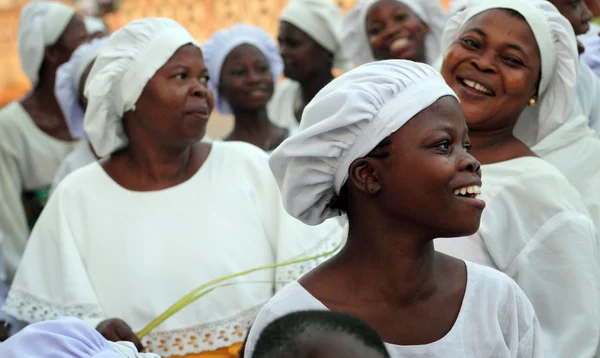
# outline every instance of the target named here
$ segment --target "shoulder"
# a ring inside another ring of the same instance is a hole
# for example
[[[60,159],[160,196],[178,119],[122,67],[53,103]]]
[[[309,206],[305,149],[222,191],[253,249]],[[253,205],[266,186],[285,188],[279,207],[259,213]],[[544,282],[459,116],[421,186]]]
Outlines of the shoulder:
[[[17,102],[11,102],[0,110],[0,135],[9,137],[14,135],[18,132],[23,132],[23,117],[25,113],[21,105]]]
[[[243,142],[235,142],[215,141],[211,143],[212,148],[208,158],[226,167],[227,171],[243,172],[250,173],[270,173],[268,162],[268,154],[254,145]]]
[[[89,190],[94,191],[102,190],[102,187],[106,185],[106,174],[99,163],[94,162],[71,172],[65,176],[56,189],[53,196],[58,196],[71,195],[77,193],[81,193]]]

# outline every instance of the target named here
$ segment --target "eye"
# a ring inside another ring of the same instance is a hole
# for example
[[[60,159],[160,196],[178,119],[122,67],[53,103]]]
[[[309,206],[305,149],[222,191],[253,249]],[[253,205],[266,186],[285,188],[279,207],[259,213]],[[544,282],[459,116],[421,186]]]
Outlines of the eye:
[[[257,70],[258,70],[259,73],[265,73],[269,71],[269,68],[270,67],[262,65],[264,66],[259,66]]]
[[[242,69],[236,69],[231,72],[232,75],[237,77],[246,75],[246,71]]]
[[[460,40],[469,48],[478,49],[479,47],[479,46],[478,42],[471,38],[464,38]]]
[[[395,16],[395,18],[396,20],[401,22],[406,20],[408,18],[408,14],[406,13],[402,13]]]
[[[472,145],[470,143],[467,143],[463,144],[463,147],[467,153],[470,153],[472,148]]]
[[[575,0],[577,1],[573,1],[568,4],[573,10],[576,10],[580,5],[582,1],[583,0]]]
[[[185,72],[181,72],[183,73],[179,73],[173,76],[173,77],[177,79],[184,80],[187,76]]]
[[[203,84],[207,84],[209,82],[210,78],[207,74],[206,76],[203,76],[199,78],[200,83]]]
[[[449,154],[451,146],[450,140],[444,140],[434,145],[435,149],[439,152],[443,154]]]
[[[504,60],[509,66],[516,67],[522,66],[524,65],[523,61],[515,57],[505,57]]]

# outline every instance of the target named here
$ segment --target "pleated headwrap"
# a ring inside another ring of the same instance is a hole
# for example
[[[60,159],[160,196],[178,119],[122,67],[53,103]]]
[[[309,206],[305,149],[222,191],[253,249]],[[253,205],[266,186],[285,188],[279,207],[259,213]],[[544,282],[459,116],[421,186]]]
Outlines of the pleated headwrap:
[[[75,10],[63,3],[52,1],[30,1],[21,11],[19,21],[17,39],[17,43],[21,67],[25,74],[31,82],[33,89],[37,86],[39,79],[39,73],[44,57],[45,48],[55,44],[61,36],[69,23],[75,14]]]
[[[355,6],[347,13],[343,20],[341,42],[343,47],[342,51],[344,55],[357,65],[375,61],[373,55],[368,37],[366,25],[366,20],[370,9],[381,0],[359,0]],[[403,4],[407,7],[423,22],[428,25],[429,31],[425,39],[426,62],[431,65],[438,57],[440,53],[440,45],[442,32],[446,18],[440,3],[436,0],[395,0],[399,3]]]
[[[516,136],[531,147],[562,125],[572,114],[575,101],[578,54],[576,40],[572,27],[567,19],[547,0],[471,0],[466,2],[466,9],[458,12],[448,20],[442,38],[442,48],[445,53],[452,44],[460,35],[465,24],[475,16],[492,9],[508,9],[516,11],[524,17],[529,25],[534,35],[541,54],[541,79],[539,87],[537,104],[533,107],[527,107],[521,115],[514,132]]]
[[[188,44],[199,45],[186,29],[174,20],[163,18],[146,18],[131,22],[111,35],[100,51],[89,74],[85,87],[85,95],[88,100],[88,106],[84,120],[84,129],[98,157],[106,156],[117,150],[127,146],[128,140],[123,128],[122,119],[124,113],[135,109],[135,105],[146,85],[156,73],[173,55],[181,47]]]
[[[338,194],[347,180],[349,167],[354,160],[366,156],[383,140],[398,130],[413,117],[443,96],[456,96],[440,74],[428,65],[402,60],[388,60],[369,63],[354,69],[335,79],[322,89],[304,109],[300,126],[300,132],[284,141],[270,156],[270,166],[280,188],[285,209],[289,214],[310,225],[317,225],[329,218],[337,216],[339,212],[326,208],[334,196]]]

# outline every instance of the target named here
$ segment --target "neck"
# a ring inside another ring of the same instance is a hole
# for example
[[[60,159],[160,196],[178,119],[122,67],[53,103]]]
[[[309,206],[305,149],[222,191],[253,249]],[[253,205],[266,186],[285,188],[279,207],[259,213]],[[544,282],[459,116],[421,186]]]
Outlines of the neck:
[[[333,75],[331,74],[331,70],[328,70],[314,76],[310,76],[307,80],[300,82],[302,94],[302,98],[304,105],[310,102],[320,90],[333,80]]]
[[[509,145],[519,141],[514,137],[513,130],[513,126],[492,130],[480,130],[472,129],[468,132],[472,147],[471,154],[479,161],[483,164],[490,164],[495,163],[509,159],[507,156],[509,151],[505,150]]]
[[[62,112],[56,99],[54,90],[55,84],[55,71],[49,69],[41,73],[38,84],[24,101],[26,104],[34,104],[36,108],[43,110],[44,112],[59,115],[62,119]]]
[[[131,143],[123,153],[128,159],[128,164],[131,169],[138,172],[138,177],[153,183],[167,183],[178,180],[186,175],[191,162],[193,151],[191,146],[189,146],[177,149],[161,148],[143,145],[136,145]]]
[[[259,133],[264,132],[269,130],[274,126],[270,120],[269,120],[266,107],[256,110],[234,110],[233,112],[235,120],[234,128],[233,132],[254,133]]]

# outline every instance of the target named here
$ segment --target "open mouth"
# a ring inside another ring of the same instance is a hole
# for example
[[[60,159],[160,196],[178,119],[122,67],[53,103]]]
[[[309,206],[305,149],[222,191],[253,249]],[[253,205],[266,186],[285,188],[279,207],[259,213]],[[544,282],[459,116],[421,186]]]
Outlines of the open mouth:
[[[495,96],[494,92],[487,88],[483,85],[479,83],[472,80],[461,78],[459,76],[458,81],[464,86],[470,88],[485,95],[491,96]]]
[[[400,38],[392,42],[388,48],[390,51],[394,51],[405,48],[409,43],[410,42],[408,38]]]
[[[460,188],[454,190],[454,195],[456,196],[470,198],[474,198],[478,197],[481,193],[481,191],[480,186],[476,185],[469,185],[471,186],[467,186]]]

